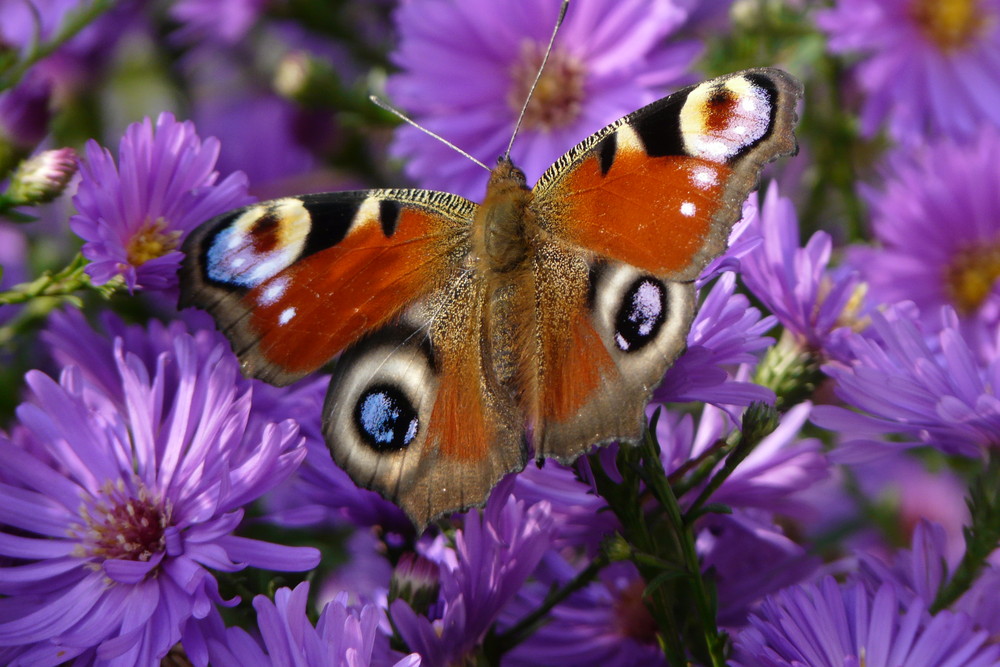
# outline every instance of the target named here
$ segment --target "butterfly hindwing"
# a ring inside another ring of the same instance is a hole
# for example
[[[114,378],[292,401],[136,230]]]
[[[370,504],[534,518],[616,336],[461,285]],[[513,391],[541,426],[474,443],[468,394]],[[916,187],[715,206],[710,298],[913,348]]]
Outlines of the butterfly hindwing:
[[[523,467],[526,459],[524,423],[507,388],[491,376],[484,355],[488,333],[484,330],[489,305],[485,277],[473,271],[458,271],[447,285],[409,308],[399,324],[379,330],[349,348],[335,366],[324,409],[324,431],[335,461],[359,484],[375,490],[397,503],[420,528],[443,512],[480,504],[504,474]]]
[[[411,303],[438,287],[467,253],[469,231],[476,205],[457,196],[420,190],[372,190],[292,197],[255,204],[220,216],[198,228],[185,240],[181,304],[199,306],[214,316],[221,330],[228,335],[247,375],[283,385],[321,367],[354,341],[396,319]]]
[[[535,317],[546,341],[548,322],[573,322],[568,332],[543,347],[539,365],[538,396],[528,408],[535,426],[538,454],[570,460],[595,443],[616,439],[635,439],[641,434],[644,406],[666,370],[683,350],[696,305],[693,282],[710,260],[724,250],[731,229],[764,164],[796,149],[793,129],[801,85],[780,70],[762,69],[737,73],[692,86],[629,115],[587,139],[554,164],[535,185],[533,208],[541,225],[570,258],[589,267],[584,302],[579,290],[539,302]],[[535,269],[537,289],[559,295],[564,270]],[[584,340],[600,340],[583,354],[576,345]]]

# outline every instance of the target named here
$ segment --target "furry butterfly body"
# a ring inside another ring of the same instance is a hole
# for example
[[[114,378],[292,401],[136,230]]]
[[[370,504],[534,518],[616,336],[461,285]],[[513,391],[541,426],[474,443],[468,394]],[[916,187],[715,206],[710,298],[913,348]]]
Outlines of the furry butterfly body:
[[[694,281],[707,263],[725,249],[728,234],[765,163],[796,150],[793,129],[800,84],[780,70],[760,69],[725,76],[682,90],[617,121],[577,145],[546,171],[532,189],[510,160],[502,157],[493,171],[481,206],[451,194],[419,190],[372,190],[291,197],[253,205],[209,220],[188,237],[181,271],[182,303],[208,309],[232,342],[247,375],[286,385],[336,359],[324,410],[324,432],[335,460],[357,482],[398,503],[419,527],[442,513],[482,503],[499,478],[526,465],[530,444],[536,455],[569,462],[595,444],[640,437],[649,395],[684,347],[696,306]]]

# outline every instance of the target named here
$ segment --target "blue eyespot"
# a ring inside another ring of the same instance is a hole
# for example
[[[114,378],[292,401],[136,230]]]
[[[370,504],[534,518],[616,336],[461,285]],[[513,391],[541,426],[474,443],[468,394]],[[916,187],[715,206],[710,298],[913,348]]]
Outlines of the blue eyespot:
[[[650,276],[646,276],[636,280],[625,293],[615,320],[615,343],[623,352],[636,352],[655,338],[666,317],[666,288],[662,282]]]
[[[389,385],[377,385],[370,388],[360,396],[355,406],[354,417],[355,423],[362,440],[370,447],[379,452],[390,452],[403,449],[409,445],[417,435],[419,420],[415,409],[404,393],[396,387]]]

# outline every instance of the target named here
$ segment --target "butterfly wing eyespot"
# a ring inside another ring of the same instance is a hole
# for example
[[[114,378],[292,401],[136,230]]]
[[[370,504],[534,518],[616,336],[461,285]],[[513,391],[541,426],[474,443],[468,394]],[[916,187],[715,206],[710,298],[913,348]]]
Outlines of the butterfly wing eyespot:
[[[725,249],[730,231],[764,164],[797,150],[793,130],[802,85],[780,70],[760,69],[736,73],[689,87],[623,118],[579,144],[547,170],[535,186],[533,208],[541,227],[566,255],[590,266],[586,282],[566,289],[564,261],[554,268],[536,260],[533,275],[541,290],[563,295],[556,299],[539,299],[534,315],[535,326],[544,341],[551,322],[572,323],[561,339],[575,342],[542,345],[537,363],[524,362],[533,378],[525,410],[534,426],[538,454],[570,461],[596,443],[640,436],[644,409],[663,374],[683,350],[695,310],[694,281],[707,264]]]
[[[502,475],[523,468],[526,458],[523,420],[509,393],[489,381],[485,373],[481,339],[485,298],[479,276],[460,274],[445,288],[407,310],[402,323],[379,330],[350,347],[336,363],[324,408],[324,433],[334,459],[358,484],[377,491],[400,506],[420,529],[443,513],[481,504]]]

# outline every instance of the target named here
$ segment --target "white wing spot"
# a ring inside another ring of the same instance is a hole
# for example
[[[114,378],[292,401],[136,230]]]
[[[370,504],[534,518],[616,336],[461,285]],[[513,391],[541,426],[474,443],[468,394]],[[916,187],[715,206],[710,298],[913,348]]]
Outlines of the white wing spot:
[[[689,217],[694,215],[696,211],[696,207],[694,203],[690,202],[683,202],[681,205],[680,210],[683,215]]]
[[[290,320],[294,318],[297,313],[296,309],[293,306],[282,311],[279,316],[279,324],[283,325],[287,324]]]

